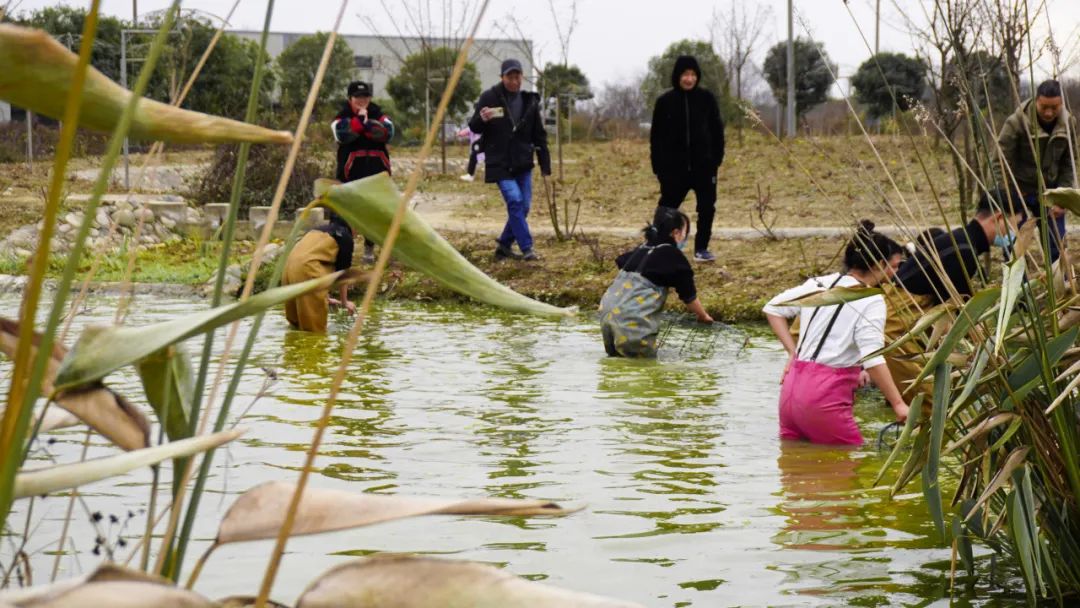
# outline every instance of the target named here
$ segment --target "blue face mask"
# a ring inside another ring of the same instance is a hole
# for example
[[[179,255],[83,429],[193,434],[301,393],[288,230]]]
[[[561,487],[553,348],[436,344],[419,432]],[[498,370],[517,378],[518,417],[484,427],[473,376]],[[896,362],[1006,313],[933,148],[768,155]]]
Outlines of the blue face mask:
[[[1010,232],[1006,235],[998,234],[994,240],[994,245],[1006,249],[1012,247],[1016,240],[1016,233]]]
[[[679,241],[677,245],[679,250],[684,251],[686,250],[688,241],[688,238],[684,238],[683,240]]]

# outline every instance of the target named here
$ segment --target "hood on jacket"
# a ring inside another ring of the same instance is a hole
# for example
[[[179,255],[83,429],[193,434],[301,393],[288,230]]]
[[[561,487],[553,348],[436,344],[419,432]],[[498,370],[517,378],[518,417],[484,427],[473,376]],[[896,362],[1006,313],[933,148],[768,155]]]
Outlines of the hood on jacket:
[[[678,57],[675,62],[671,79],[671,84],[674,89],[681,90],[679,82],[682,73],[689,69],[694,71],[697,75],[698,81],[695,88],[701,85],[701,70],[697,60],[692,56],[684,55]]]

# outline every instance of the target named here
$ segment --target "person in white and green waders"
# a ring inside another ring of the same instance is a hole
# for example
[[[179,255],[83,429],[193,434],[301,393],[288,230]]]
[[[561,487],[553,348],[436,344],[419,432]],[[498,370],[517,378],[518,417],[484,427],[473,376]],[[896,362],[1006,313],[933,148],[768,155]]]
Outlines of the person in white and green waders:
[[[660,318],[669,289],[673,287],[690,312],[694,313],[700,322],[710,323],[714,322],[698,300],[692,269],[682,250],[686,244],[691,224],[686,214],[672,208],[657,207],[652,224],[644,229],[646,243],[618,257],[615,262],[620,271],[602,299],[600,310],[601,328],[605,349],[609,356],[647,358],[656,357]]]

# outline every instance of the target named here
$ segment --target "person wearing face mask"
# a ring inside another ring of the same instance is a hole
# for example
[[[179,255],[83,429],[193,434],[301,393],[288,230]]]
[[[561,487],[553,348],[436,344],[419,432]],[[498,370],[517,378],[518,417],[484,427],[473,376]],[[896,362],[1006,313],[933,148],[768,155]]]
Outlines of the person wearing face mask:
[[[645,243],[619,256],[615,262],[620,271],[602,298],[600,309],[601,327],[605,349],[609,356],[638,357],[655,357],[657,350],[656,340],[659,332],[660,318],[669,289],[674,287],[679,297],[700,322],[709,323],[714,321],[698,300],[693,271],[684,253],[690,229],[690,219],[679,210],[658,206],[651,224],[644,229]]]
[[[331,129],[338,144],[336,174],[336,179],[344,183],[375,175],[382,172],[392,173],[387,143],[394,135],[395,127],[389,116],[384,113],[378,105],[372,102],[373,89],[369,83],[354,81],[347,86],[348,99],[331,124]],[[363,261],[368,264],[374,263],[374,244],[365,239]]]
[[[769,324],[790,357],[784,370],[779,406],[780,438],[786,440],[806,440],[813,443],[839,445],[862,445],[863,439],[853,415],[854,391],[859,386],[861,372],[865,370],[893,409],[898,421],[906,420],[908,407],[888,370],[884,357],[870,355],[885,346],[884,329],[887,311],[884,297],[877,295],[837,305],[820,307],[799,307],[786,302],[835,287],[875,287],[891,278],[901,263],[904,249],[892,239],[875,231],[873,222],[864,219],[844,251],[844,272],[811,278],[801,285],[778,294],[762,309]],[[802,329],[798,341],[791,335],[789,321],[798,316]]]
[[[1009,195],[999,190],[983,194],[979,201],[975,218],[965,226],[939,234],[927,245],[920,245],[898,270],[892,284],[882,286],[888,308],[888,320],[885,327],[886,341],[892,343],[908,332],[927,310],[956,296],[962,299],[971,296],[976,288],[976,282],[983,274],[978,258],[994,245],[1001,247],[1011,246],[1016,228],[1023,220],[1022,206],[1014,210],[1009,208]],[[886,354],[886,361],[894,380],[905,389],[905,395],[912,395],[917,391],[909,384],[918,376],[926,362],[925,352],[917,340],[911,340]],[[932,383],[924,383],[918,390],[924,394],[923,409],[928,411],[932,406]]]
[[[1076,187],[1075,160],[1076,120],[1068,114],[1064,106],[1061,85],[1057,80],[1047,80],[1039,85],[1034,98],[1023,103],[1004,123],[998,136],[1000,155],[993,156],[995,177],[1000,186],[1010,188],[1014,184],[1019,191],[1031,217],[1041,222],[1040,194],[1047,189],[1062,187]],[[1046,208],[1049,227],[1049,253],[1051,260],[1056,260],[1064,240],[1066,211],[1057,205]]]

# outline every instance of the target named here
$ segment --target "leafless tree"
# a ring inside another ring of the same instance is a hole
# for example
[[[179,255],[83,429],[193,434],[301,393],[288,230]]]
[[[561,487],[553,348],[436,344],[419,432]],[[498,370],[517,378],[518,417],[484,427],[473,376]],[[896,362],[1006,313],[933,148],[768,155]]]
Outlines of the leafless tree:
[[[1014,107],[1021,103],[1021,90],[1022,76],[1029,64],[1026,50],[1033,25],[1039,17],[1045,5],[1044,3],[1032,3],[1025,0],[983,0],[979,10],[986,25],[987,44],[1003,61],[1011,82],[1010,92]],[[1033,48],[1030,57],[1037,59],[1042,49]]]
[[[968,102],[971,96],[965,95],[964,86],[971,81],[962,73],[977,45],[984,24],[978,14],[978,6],[983,0],[916,0],[912,2],[893,0],[895,7],[912,35],[916,54],[926,65],[933,96],[929,109],[937,137],[952,140],[959,134],[963,136],[963,155],[950,145],[958,184],[960,208],[966,210],[974,185],[974,178],[966,168],[979,165],[975,157],[971,128],[959,129],[967,122],[969,126],[974,125],[973,112]]]
[[[564,15],[566,19],[561,18],[555,0],[548,0],[549,9],[551,13],[560,47],[562,61],[564,66],[568,66],[569,48],[574,31],[578,23],[577,16],[577,0],[570,0],[569,5],[568,14]]]
[[[748,3],[737,0],[731,0],[728,11],[720,11],[714,8],[710,29],[711,43],[725,63],[728,73],[729,83],[739,101],[743,100],[743,80],[755,51],[764,38],[765,27],[771,15],[771,10],[767,7],[753,2],[752,11]]]

